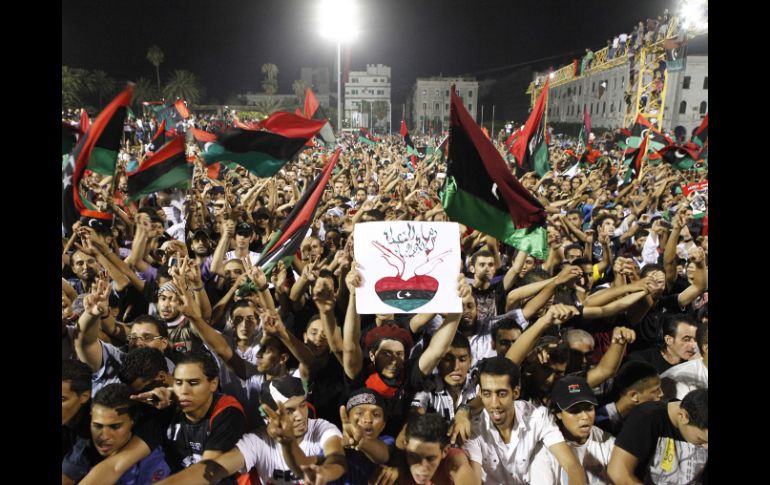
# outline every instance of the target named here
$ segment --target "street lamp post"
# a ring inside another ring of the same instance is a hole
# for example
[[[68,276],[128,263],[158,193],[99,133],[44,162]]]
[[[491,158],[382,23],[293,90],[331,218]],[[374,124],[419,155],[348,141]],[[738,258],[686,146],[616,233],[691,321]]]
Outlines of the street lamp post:
[[[337,39],[337,134],[341,133],[342,114],[342,110],[341,106],[342,104],[341,91],[341,39],[339,36]]]
[[[319,15],[322,33],[323,36],[335,39],[337,43],[337,130],[340,134],[342,127],[342,119],[343,115],[342,106],[341,43],[346,40],[351,40],[357,33],[356,21],[357,11],[357,6],[353,0],[322,0],[319,5]]]

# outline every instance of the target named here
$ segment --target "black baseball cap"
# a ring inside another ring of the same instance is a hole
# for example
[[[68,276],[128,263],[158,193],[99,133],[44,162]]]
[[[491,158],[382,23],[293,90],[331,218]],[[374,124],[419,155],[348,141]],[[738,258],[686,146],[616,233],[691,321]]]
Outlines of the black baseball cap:
[[[245,222],[240,222],[242,223],[237,224],[235,231],[236,234],[243,236],[251,236],[254,232],[254,231],[251,225]]]
[[[554,384],[551,395],[551,398],[562,411],[567,409],[576,404],[586,402],[593,404],[594,406],[598,406],[598,401],[593,391],[584,378],[576,376],[568,376],[559,380]]]

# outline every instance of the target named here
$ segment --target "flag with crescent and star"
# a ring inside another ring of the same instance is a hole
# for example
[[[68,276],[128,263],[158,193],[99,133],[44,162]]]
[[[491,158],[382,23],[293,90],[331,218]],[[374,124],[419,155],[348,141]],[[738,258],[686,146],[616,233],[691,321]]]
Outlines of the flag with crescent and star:
[[[453,87],[451,92],[450,121],[447,162],[447,175],[440,195],[443,206],[450,220],[456,221],[493,236],[502,242],[524,251],[539,259],[546,259],[548,251],[546,227],[546,213],[541,203],[515,179],[498,151],[486,137],[462,104]]]

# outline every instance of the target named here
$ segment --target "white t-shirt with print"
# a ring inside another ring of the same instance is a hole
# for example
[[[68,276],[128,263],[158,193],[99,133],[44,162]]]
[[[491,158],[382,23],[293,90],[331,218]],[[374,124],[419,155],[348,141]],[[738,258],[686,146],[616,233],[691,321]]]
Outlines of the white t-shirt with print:
[[[291,480],[286,479],[290,470],[284,459],[281,445],[270,437],[265,429],[261,429],[253,433],[247,433],[239,440],[236,446],[244,457],[245,467],[240,471],[245,473],[255,467],[263,483],[267,485],[293,485],[302,483],[302,476]],[[336,436],[342,438],[341,432],[334,424],[322,419],[308,419],[308,428],[299,446],[306,456],[323,456],[323,446],[330,439]]]

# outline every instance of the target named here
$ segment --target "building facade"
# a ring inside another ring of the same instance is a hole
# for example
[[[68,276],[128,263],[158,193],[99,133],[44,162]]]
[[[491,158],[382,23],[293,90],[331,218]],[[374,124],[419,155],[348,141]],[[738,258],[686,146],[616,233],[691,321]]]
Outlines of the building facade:
[[[584,107],[588,110],[592,126],[613,129],[622,126],[627,107],[625,96],[629,79],[629,64],[623,64],[611,69],[583,77],[551,89],[548,104],[548,122],[582,123]],[[684,71],[668,72],[668,77],[662,129],[671,133],[685,131],[688,138],[701,123],[708,110],[708,56],[692,55],[687,57]]]
[[[453,83],[458,95],[462,100],[464,105],[475,121],[478,121],[477,113],[478,109],[479,83],[475,78],[465,77],[433,77],[429,78],[418,78],[407,101],[408,120],[410,129],[418,130],[422,133],[437,132],[443,131],[449,126],[450,102],[450,90]]]
[[[380,64],[368,64],[365,71],[350,71],[348,75],[348,82],[344,84],[344,112],[343,125],[352,128],[364,127],[373,131],[382,132],[390,130],[391,96],[391,67]]]

